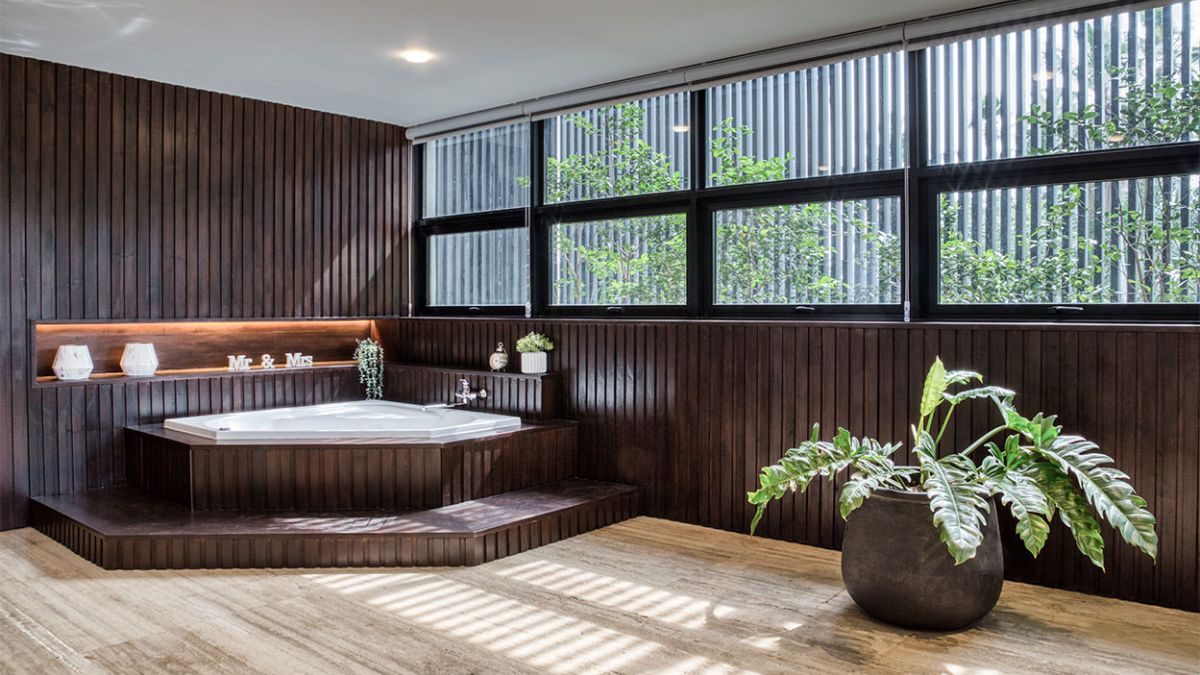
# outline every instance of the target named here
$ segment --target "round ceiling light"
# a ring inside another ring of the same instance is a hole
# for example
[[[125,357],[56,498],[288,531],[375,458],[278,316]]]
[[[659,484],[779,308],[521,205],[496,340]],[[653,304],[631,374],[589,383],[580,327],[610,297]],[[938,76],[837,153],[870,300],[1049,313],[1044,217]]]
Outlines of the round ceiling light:
[[[425,63],[433,59],[434,55],[429,51],[422,49],[406,49],[396,53],[396,56],[410,63]]]

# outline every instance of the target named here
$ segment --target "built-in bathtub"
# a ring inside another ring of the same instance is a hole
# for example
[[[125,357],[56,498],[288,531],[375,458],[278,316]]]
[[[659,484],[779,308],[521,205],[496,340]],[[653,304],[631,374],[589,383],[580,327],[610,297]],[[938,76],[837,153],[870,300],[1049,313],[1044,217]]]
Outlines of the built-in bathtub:
[[[212,440],[262,443],[356,439],[434,439],[519,428],[522,422],[518,417],[478,412],[459,408],[430,407],[387,401],[356,401],[287,408],[165,419],[164,428]]]

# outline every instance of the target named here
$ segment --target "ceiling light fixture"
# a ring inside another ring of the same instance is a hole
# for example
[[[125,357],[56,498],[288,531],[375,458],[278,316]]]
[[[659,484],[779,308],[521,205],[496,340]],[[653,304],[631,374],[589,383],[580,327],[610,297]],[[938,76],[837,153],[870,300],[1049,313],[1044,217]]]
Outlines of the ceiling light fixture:
[[[687,124],[676,124],[672,126],[672,131],[678,133],[685,133],[690,130],[690,126]]]
[[[395,55],[408,62],[418,64],[425,63],[433,59],[434,55],[429,51],[421,49],[406,49],[395,53]]]

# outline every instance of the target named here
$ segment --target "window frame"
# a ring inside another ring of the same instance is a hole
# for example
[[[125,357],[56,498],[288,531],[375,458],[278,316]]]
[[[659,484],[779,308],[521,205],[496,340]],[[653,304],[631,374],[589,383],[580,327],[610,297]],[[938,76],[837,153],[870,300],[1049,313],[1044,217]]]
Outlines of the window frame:
[[[530,121],[530,206],[506,211],[426,219],[421,216],[424,144],[414,150],[414,314],[433,316],[513,316],[611,318],[629,317],[806,320],[909,320],[1071,322],[1200,322],[1200,303],[1016,304],[941,304],[937,296],[940,272],[937,197],[941,192],[1167,176],[1200,172],[1200,140],[1129,148],[1093,150],[932,166],[925,137],[932,105],[927,72],[930,50],[924,47],[906,53],[905,118],[906,165],[900,169],[788,179],[772,182],[708,187],[707,182],[709,142],[706,88],[689,93],[689,178],[686,190],[622,197],[545,204],[545,122]],[[899,303],[880,305],[752,305],[716,304],[714,212],[723,209],[851,199],[865,197],[900,197],[901,218],[901,297]],[[675,212],[687,214],[687,303],[683,305],[551,305],[551,227],[560,222],[612,219]],[[529,229],[530,256],[529,311],[522,307],[431,307],[426,304],[427,238],[431,234],[491,229],[518,223]]]

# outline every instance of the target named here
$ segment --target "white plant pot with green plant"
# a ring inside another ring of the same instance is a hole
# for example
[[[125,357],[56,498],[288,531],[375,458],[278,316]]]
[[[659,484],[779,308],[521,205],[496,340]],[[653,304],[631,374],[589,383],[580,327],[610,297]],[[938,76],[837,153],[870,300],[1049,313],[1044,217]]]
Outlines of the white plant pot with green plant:
[[[521,372],[528,374],[542,374],[548,371],[548,352],[554,349],[554,343],[544,334],[531,332],[525,336],[519,339],[516,344],[516,348],[521,356]]]
[[[819,425],[814,425],[810,438],[761,471],[758,490],[748,493],[748,501],[758,507],[750,525],[752,534],[770,503],[791,491],[802,492],[818,477],[832,478],[845,470],[853,471],[840,492],[839,509],[846,523],[842,560],[843,579],[852,598],[869,614],[888,622],[909,627],[948,630],[970,625],[988,613],[997,601],[1004,571],[993,498],[1010,511],[1017,537],[1034,557],[1044,548],[1055,515],[1070,531],[1079,550],[1094,564],[1104,570],[1104,543],[1099,520],[1107,521],[1125,541],[1154,558],[1158,547],[1155,519],[1124,473],[1090,441],[1079,436],[1063,434],[1054,417],[1039,414],[1027,419],[1014,407],[1015,392],[1000,387],[984,386],[951,392],[949,388],[984,379],[972,371],[947,371],[937,358],[925,378],[918,421],[911,429],[917,466],[896,466],[891,457],[901,446],[865,437],[858,440],[841,427],[831,441],[821,441]],[[1002,422],[962,449],[940,447],[957,406],[974,399],[991,399]]]

